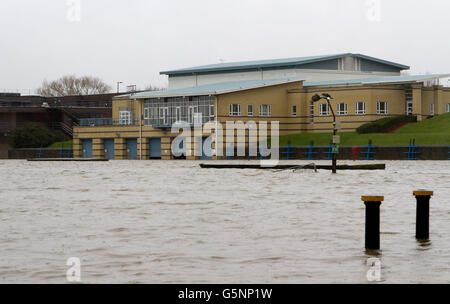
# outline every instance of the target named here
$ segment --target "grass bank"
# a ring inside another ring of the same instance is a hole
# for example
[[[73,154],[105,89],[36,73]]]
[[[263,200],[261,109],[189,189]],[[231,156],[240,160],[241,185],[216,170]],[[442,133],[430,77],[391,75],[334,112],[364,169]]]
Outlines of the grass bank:
[[[340,133],[341,139],[341,146],[361,146],[367,145],[370,138],[375,146],[404,146],[409,144],[410,139],[416,139],[416,145],[450,145],[450,112],[421,122],[408,124],[395,132],[387,134],[376,133],[372,134],[344,133]],[[316,146],[325,146],[330,144],[332,137],[332,133],[302,133],[292,135],[282,136],[280,139],[280,146],[286,146],[290,141],[291,145],[300,146],[308,146],[312,140]]]
[[[73,146],[73,142],[71,139],[70,141],[60,142],[54,143],[51,145],[46,148],[72,148]]]

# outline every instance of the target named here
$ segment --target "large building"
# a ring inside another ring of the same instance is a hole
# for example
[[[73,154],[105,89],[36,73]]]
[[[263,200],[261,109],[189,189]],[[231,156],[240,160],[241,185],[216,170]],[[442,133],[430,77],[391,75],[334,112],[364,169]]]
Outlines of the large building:
[[[342,125],[342,131],[353,131],[361,125],[384,117],[402,115],[416,115],[419,120],[450,111],[450,88],[439,85],[439,80],[450,75],[402,75],[402,71],[409,70],[408,66],[359,54],[342,54],[336,55],[261,61],[219,64],[162,72],[169,77],[169,91],[143,92],[114,97],[113,102],[112,117],[108,119],[89,119],[81,121],[81,126],[74,129],[74,157],[129,159],[145,159],[154,158],[171,159],[175,158],[171,150],[173,139],[179,135],[171,132],[172,123],[183,120],[192,126],[209,122],[220,123],[231,121],[280,122],[280,135],[307,132],[328,132],[332,130],[332,116],[326,103],[312,103],[313,94],[327,93],[333,96],[332,105]],[[196,138],[189,138],[184,145],[177,146],[175,150],[194,149],[204,141],[214,138],[205,136],[202,141]],[[199,158],[194,156],[187,156],[188,160]],[[250,135],[249,131],[246,136],[248,144]]]

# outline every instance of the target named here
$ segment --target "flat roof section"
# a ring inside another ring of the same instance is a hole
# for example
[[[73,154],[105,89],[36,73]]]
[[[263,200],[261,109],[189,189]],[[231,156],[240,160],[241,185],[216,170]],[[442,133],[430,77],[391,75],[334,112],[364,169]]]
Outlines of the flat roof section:
[[[326,86],[330,87],[337,86],[350,86],[359,85],[382,84],[390,84],[413,83],[417,83],[435,79],[445,78],[450,76],[450,74],[432,74],[428,75],[421,75],[399,76],[380,77],[374,78],[346,79],[347,80],[335,80],[315,82],[304,82],[303,85],[305,87],[322,87]]]
[[[235,92],[260,88],[291,83],[300,82],[304,79],[292,79],[286,78],[284,79],[256,80],[226,82],[204,85],[195,87],[183,88],[165,91],[150,91],[137,93],[132,95],[130,94],[118,96],[121,97],[146,98],[182,97],[185,96],[194,96],[217,95]]]
[[[215,64],[194,67],[160,72],[161,75],[167,75],[172,76],[181,75],[198,74],[202,73],[227,72],[263,69],[273,69],[299,66],[311,63],[336,59],[350,56],[376,62],[395,67],[401,70],[409,70],[411,67],[404,65],[360,54],[346,53],[341,54],[326,55],[318,56],[314,56],[291,58],[266,60],[252,61],[238,62]]]

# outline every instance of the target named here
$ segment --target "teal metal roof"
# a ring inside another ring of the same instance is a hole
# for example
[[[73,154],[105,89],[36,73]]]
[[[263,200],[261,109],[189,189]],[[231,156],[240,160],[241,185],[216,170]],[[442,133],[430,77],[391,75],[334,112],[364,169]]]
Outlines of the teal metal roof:
[[[316,82],[310,82],[308,81],[303,83],[304,88],[305,87],[335,86],[363,85],[376,84],[385,84],[394,83],[392,84],[401,83],[414,83],[426,81],[434,79],[445,78],[450,76],[449,74],[433,74],[429,75],[422,75],[400,76],[381,77],[373,78],[347,79],[348,80],[335,80]]]
[[[393,66],[402,70],[408,69],[411,67],[404,65],[380,59],[360,54],[344,53],[342,54],[315,56],[292,58],[267,60],[253,61],[226,63],[214,64],[189,68],[174,70],[160,72],[161,75],[180,75],[201,73],[222,72],[242,71],[249,70],[273,68],[294,67],[317,62],[331,60],[344,57],[351,56]]]
[[[240,91],[253,89],[283,84],[303,81],[303,79],[291,79],[286,78],[282,79],[256,80],[227,82],[205,85],[195,87],[183,88],[165,91],[149,91],[137,93],[132,95],[128,94],[123,96],[138,98],[155,98],[170,97],[191,96],[195,96],[216,95]]]

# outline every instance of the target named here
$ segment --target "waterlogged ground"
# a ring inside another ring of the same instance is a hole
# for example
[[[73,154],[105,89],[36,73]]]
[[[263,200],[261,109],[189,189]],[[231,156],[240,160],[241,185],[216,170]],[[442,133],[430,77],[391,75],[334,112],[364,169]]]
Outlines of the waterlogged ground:
[[[364,252],[364,205],[360,199],[363,194],[385,195],[386,200],[381,208],[382,228],[381,278],[384,283],[450,283],[450,162],[387,162],[387,171],[341,172],[333,177],[329,171],[293,171],[215,170],[199,169],[198,162],[122,161],[91,163],[57,163],[14,161],[0,161],[0,283],[66,283],[67,258],[78,257],[81,261],[81,279],[83,283],[367,283],[367,261],[371,256]],[[411,191],[421,188],[435,190],[431,205],[431,243],[421,244],[414,239],[415,221],[415,201]]]

